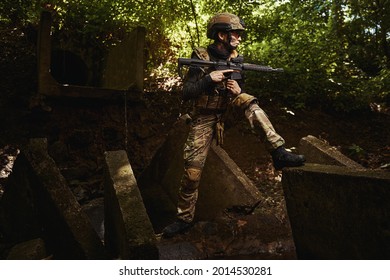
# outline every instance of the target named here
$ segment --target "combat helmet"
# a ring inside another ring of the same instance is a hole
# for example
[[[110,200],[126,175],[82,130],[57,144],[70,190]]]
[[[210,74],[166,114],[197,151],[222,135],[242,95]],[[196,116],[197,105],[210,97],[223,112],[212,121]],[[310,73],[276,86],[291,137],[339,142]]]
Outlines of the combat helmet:
[[[219,13],[213,16],[210,20],[207,26],[207,37],[211,39],[215,39],[216,34],[221,31],[225,32],[234,31],[232,30],[240,31],[244,31],[245,29],[245,25],[242,19],[241,19],[237,16],[233,14],[224,12],[225,13]]]

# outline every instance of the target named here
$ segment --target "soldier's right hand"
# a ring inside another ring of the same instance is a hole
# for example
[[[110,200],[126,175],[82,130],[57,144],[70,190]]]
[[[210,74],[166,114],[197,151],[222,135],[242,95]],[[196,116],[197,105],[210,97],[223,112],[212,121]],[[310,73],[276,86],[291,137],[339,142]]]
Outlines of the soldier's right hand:
[[[219,70],[213,71],[209,74],[213,82],[218,83],[228,78],[225,75],[225,73],[230,73],[234,71],[233,69],[227,69],[225,70]]]

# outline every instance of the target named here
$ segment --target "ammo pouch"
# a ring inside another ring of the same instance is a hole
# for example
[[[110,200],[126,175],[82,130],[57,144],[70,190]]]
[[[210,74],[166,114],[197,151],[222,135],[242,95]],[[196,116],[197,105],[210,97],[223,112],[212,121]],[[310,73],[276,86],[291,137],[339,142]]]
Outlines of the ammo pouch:
[[[229,103],[229,99],[227,97],[216,95],[215,96],[209,95],[202,95],[196,99],[195,104],[197,111],[207,113],[223,113],[227,108]]]
[[[220,113],[225,112],[228,107],[230,100],[227,96],[225,84],[221,83],[220,88],[215,89],[214,94],[210,94],[204,93],[198,97],[195,101],[195,107],[198,112],[207,114]],[[203,60],[210,61],[210,57],[207,49],[202,47],[194,48],[194,53],[197,57],[199,59]],[[225,91],[225,93],[222,92]]]

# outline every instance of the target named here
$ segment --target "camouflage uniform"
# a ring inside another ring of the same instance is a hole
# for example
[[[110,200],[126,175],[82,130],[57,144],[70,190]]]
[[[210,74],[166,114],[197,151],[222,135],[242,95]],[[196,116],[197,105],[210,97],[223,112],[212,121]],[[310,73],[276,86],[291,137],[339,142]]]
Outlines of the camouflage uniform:
[[[199,67],[190,67],[185,79],[183,89],[183,99],[192,101],[194,106],[190,131],[184,147],[184,173],[182,177],[177,208],[177,221],[164,228],[162,236],[171,237],[178,233],[183,232],[191,227],[195,211],[195,206],[198,196],[198,188],[203,168],[213,139],[216,138],[218,144],[223,143],[223,124],[222,120],[230,108],[240,108],[244,113],[253,128],[256,122],[264,134],[273,159],[274,167],[280,169],[286,166],[297,166],[303,164],[304,157],[300,155],[294,156],[285,151],[283,138],[276,132],[264,111],[258,106],[257,99],[244,91],[244,85],[242,79],[236,79],[241,91],[240,95],[234,96],[228,91],[224,82],[215,83],[210,74],[212,70],[205,70]],[[238,16],[228,13],[220,13],[210,19],[207,29],[207,37],[215,42],[206,48],[197,48],[191,57],[206,60],[222,60],[243,59],[235,50],[236,46],[232,44],[232,33],[235,32],[235,36],[246,29],[243,22]],[[221,40],[220,34],[228,36]]]
[[[220,119],[220,115],[214,114],[208,115],[200,115],[192,120],[190,131],[184,147],[184,164],[185,170],[181,182],[177,210],[178,218],[190,223],[193,219],[195,211],[195,206],[198,196],[198,188],[201,175],[213,138],[216,125]]]
[[[198,188],[203,168],[213,139],[223,128],[221,121],[223,114],[227,112],[229,106],[242,109],[253,128],[255,121],[259,123],[266,136],[267,143],[271,151],[284,144],[283,138],[276,132],[264,111],[258,106],[256,98],[246,93],[242,93],[234,98],[228,95],[224,87],[223,83],[216,85],[211,81],[207,81],[207,75],[208,73],[199,68],[195,69],[193,67],[189,72],[184,83],[183,95],[185,99],[192,99],[194,102],[194,110],[192,114],[192,119],[190,131],[184,147],[184,166],[185,168],[181,183],[177,208],[177,214],[178,218],[186,222],[190,222],[194,219],[195,206],[198,196]],[[205,53],[205,49],[200,48],[195,50],[192,58],[205,59],[216,59]],[[243,83],[239,86],[243,89]]]

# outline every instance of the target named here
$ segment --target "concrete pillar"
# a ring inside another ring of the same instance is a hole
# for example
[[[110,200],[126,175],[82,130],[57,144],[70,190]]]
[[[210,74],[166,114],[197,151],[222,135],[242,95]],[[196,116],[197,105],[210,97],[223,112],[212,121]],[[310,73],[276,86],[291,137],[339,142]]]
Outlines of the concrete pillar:
[[[50,72],[51,62],[51,36],[52,18],[50,12],[45,11],[41,13],[40,22],[38,28],[37,58],[38,74],[38,95],[59,95],[59,88],[57,83],[52,76]]]
[[[82,210],[79,204],[71,191],[68,187],[65,179],[60,172],[54,161],[47,153],[47,139],[32,139],[25,155],[31,167],[24,169],[28,174],[12,174],[15,176],[23,176],[27,178],[28,186],[32,190],[33,202],[44,230],[44,237],[48,250],[53,253],[54,259],[103,259],[107,258],[103,245],[87,216]]]
[[[146,30],[142,27],[136,27],[125,39],[109,51],[106,61],[106,65],[103,76],[103,87],[112,89],[125,90],[132,88],[142,92],[143,90],[144,68],[144,60],[145,36]]]
[[[106,164],[105,173],[105,243],[107,248],[114,258],[127,259],[158,259],[158,250],[156,246],[156,240],[152,225],[149,219],[130,164],[125,151],[111,151],[105,153],[105,160]]]

